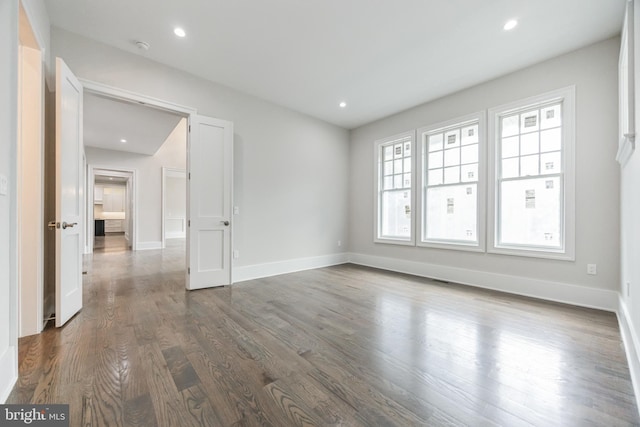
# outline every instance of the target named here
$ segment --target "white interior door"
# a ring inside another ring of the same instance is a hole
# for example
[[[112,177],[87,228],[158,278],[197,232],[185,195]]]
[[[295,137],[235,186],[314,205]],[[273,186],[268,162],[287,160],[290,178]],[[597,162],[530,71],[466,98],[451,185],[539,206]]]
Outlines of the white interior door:
[[[82,157],[83,124],[82,120],[83,102],[83,89],[78,80],[60,58],[56,58],[56,148],[55,152],[56,186],[55,252],[56,314],[56,327],[62,326],[82,308],[82,212],[83,180]]]
[[[194,115],[191,119],[190,145],[188,163],[188,204],[187,258],[188,262],[187,289],[191,290],[231,284],[231,256],[232,250],[231,233],[233,158],[233,126],[231,122]]]

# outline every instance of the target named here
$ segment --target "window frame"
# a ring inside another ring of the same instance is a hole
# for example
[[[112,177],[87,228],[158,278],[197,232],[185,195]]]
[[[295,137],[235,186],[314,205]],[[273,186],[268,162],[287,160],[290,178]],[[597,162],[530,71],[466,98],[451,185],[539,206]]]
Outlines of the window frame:
[[[411,130],[380,139],[376,140],[374,144],[374,201],[375,205],[374,214],[374,243],[382,243],[411,246],[415,246],[415,238],[416,198],[415,189],[416,175],[415,171],[416,159],[416,143],[415,130]],[[411,162],[411,195],[410,199],[411,205],[410,230],[410,237],[407,239],[390,237],[382,235],[381,212],[382,207],[381,198],[384,190],[381,185],[384,176],[382,172],[381,147],[388,145],[396,141],[409,138],[412,145]]]
[[[488,166],[489,177],[488,182],[493,188],[488,192],[488,222],[487,227],[488,243],[487,252],[491,253],[572,261],[575,261],[575,167],[576,119],[575,86],[570,86],[542,94],[530,97],[489,109],[488,118],[488,147],[489,151]],[[509,115],[556,102],[562,101],[562,167],[559,174],[543,175],[533,175],[532,177],[560,176],[562,186],[560,203],[561,207],[561,248],[557,249],[528,245],[501,244],[499,236],[500,230],[499,218],[500,206],[500,184],[503,180],[500,176],[501,159],[498,158],[500,154],[500,118]]]
[[[416,193],[417,199],[416,208],[419,220],[417,222],[417,246],[433,248],[479,252],[485,252],[486,248],[486,155],[486,114],[484,110],[474,113],[419,128],[417,132],[419,143],[417,143],[417,154],[416,159],[421,163],[418,169],[419,175]],[[465,126],[477,122],[478,126],[478,170],[476,198],[476,223],[477,243],[453,240],[427,239],[424,235],[426,228],[427,177],[428,165],[428,157],[427,138],[429,134]]]

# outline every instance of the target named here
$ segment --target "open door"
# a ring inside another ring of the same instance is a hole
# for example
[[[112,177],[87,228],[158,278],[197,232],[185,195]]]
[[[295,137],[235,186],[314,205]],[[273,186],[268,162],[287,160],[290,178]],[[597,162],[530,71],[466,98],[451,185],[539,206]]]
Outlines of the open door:
[[[232,250],[231,233],[233,158],[233,123],[201,116],[191,115],[190,130],[187,187],[188,210],[187,249],[188,270],[186,283],[187,289],[192,290],[231,284],[231,256]]]
[[[83,251],[82,224],[83,168],[82,170],[83,130],[82,112],[83,108],[83,89],[78,80],[60,58],[56,58],[56,89],[55,112],[56,120],[55,141],[55,220],[49,222],[49,228],[55,230],[55,287],[56,327],[62,326],[82,308],[82,255]]]

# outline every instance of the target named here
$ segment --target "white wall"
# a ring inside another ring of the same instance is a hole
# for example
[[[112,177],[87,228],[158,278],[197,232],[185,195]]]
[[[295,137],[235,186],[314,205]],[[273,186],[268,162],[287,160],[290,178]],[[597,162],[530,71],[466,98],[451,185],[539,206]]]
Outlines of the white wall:
[[[182,238],[186,236],[186,178],[185,173],[175,173],[166,176],[165,181],[165,238]]]
[[[496,288],[507,291],[613,310],[617,308],[617,294],[619,279],[619,193],[618,168],[615,160],[617,124],[617,64],[620,38],[613,38],[417,107],[362,127],[352,131],[350,156],[351,174],[350,250],[355,261],[415,272],[448,280]],[[373,244],[374,184],[373,145],[375,140],[553,90],[570,85],[576,85],[577,118],[576,149],[576,261],[572,262],[434,249]],[[586,263],[597,263],[597,276],[586,275]]]
[[[16,251],[16,179],[17,107],[18,15],[18,0],[2,0],[0,4],[0,73],[0,143],[0,176],[8,179],[9,195],[0,195],[0,368],[0,402],[5,402],[17,377],[17,268],[15,255]]]
[[[348,131],[321,121],[151,61],[139,55],[131,54],[52,27],[52,48],[55,56],[61,56],[77,76],[198,109],[199,114],[234,122],[234,202],[240,209],[240,215],[233,217],[234,248],[241,253],[234,266],[247,266],[334,255],[346,248],[348,208]],[[237,280],[251,276],[235,275]],[[337,246],[338,239],[344,243],[342,247]]]
[[[105,150],[92,147],[84,147],[88,164],[95,166],[116,169],[121,168],[137,170],[137,207],[138,247],[144,249],[161,248],[161,202],[162,168],[166,167],[182,169],[186,169],[186,138],[187,134],[186,119],[182,119],[158,151],[152,156],[109,150]]]

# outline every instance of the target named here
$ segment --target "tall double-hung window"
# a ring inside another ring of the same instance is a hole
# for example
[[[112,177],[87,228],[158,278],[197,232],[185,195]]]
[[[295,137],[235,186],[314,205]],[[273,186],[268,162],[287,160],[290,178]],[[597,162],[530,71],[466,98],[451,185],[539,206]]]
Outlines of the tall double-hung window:
[[[413,131],[376,141],[375,148],[375,158],[377,177],[376,183],[377,205],[375,220],[375,242],[381,242],[403,244],[414,244],[413,221],[413,165],[415,133]]]
[[[419,245],[471,250],[484,250],[484,172],[484,114],[479,113],[462,118],[459,118],[448,122],[420,129],[417,134],[421,136],[421,158],[422,162],[420,203],[421,207],[421,229]]]
[[[489,110],[490,138],[492,148],[490,156],[492,181],[495,185],[490,204],[492,232],[489,250],[493,252],[565,259],[574,259],[574,155],[575,89],[571,87]]]

